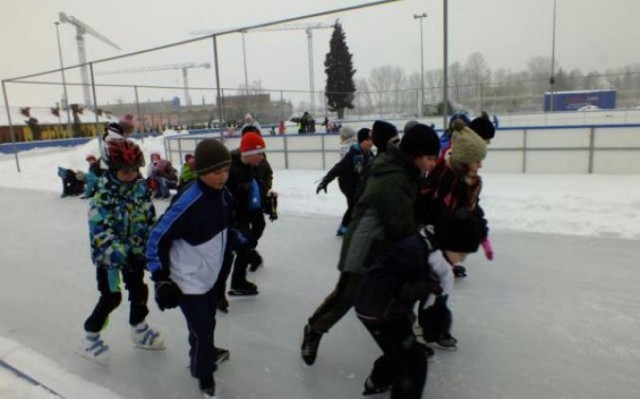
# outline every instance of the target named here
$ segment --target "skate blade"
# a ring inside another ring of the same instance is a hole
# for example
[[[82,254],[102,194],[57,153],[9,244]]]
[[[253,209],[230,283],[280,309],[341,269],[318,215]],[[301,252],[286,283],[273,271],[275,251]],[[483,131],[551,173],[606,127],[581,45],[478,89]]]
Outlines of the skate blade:
[[[231,290],[226,293],[230,296],[255,296],[259,294],[259,292],[257,291],[249,291]]]

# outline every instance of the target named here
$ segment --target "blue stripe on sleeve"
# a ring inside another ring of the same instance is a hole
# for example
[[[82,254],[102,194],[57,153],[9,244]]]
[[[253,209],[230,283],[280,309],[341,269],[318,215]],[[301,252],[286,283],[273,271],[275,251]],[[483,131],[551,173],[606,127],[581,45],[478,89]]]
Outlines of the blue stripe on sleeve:
[[[159,244],[162,239],[184,212],[188,210],[202,195],[201,189],[198,184],[192,184],[168,209],[151,231],[147,244],[146,256],[147,260],[147,267],[150,272],[154,272],[162,269],[162,266],[159,254]]]

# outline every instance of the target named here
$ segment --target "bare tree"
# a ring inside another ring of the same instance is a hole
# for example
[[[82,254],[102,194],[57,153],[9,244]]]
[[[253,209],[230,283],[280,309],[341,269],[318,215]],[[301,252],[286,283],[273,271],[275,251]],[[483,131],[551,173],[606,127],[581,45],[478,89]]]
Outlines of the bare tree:
[[[366,114],[371,113],[373,109],[373,102],[370,89],[366,79],[362,78],[355,78],[354,81],[356,88],[356,96],[355,105],[360,108],[360,112]]]
[[[465,72],[468,77],[468,79],[473,85],[473,92],[472,96],[475,100],[476,108],[482,110],[483,85],[490,83],[491,72],[488,67],[486,62],[482,54],[478,52],[473,52],[468,58],[465,67]]]
[[[401,107],[402,89],[403,91],[406,80],[404,69],[397,67],[386,65],[387,66],[377,67],[372,70],[369,80],[369,85],[374,92],[378,107],[392,111],[398,111]]]

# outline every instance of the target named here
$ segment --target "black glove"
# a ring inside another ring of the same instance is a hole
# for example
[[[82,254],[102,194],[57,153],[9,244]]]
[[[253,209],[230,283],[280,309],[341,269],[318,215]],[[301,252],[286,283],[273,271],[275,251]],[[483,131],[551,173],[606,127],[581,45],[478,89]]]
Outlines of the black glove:
[[[318,185],[316,190],[316,194],[319,194],[320,192],[320,191],[324,190],[325,194],[327,193],[327,187],[329,183],[326,179],[322,179],[322,180]]]
[[[166,309],[171,309],[176,307],[179,305],[179,301],[182,295],[182,293],[180,289],[171,279],[167,278],[168,279],[160,280],[155,282],[155,299],[157,303],[160,310],[163,311]]]
[[[272,222],[278,219],[277,206],[277,196],[268,196],[265,201],[264,213],[269,216],[269,220]]]

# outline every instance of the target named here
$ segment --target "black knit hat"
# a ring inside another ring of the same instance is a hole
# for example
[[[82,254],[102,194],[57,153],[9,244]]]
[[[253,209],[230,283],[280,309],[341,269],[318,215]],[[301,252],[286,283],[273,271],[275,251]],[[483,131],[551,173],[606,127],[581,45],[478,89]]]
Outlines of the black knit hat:
[[[357,136],[358,143],[359,143],[368,139],[371,139],[371,133],[370,135],[371,130],[368,128],[363,128],[358,131]]]
[[[260,130],[256,127],[252,125],[247,125],[242,129],[241,134],[242,136],[247,133],[249,132],[253,132],[258,134],[261,135],[261,134]]]
[[[388,142],[393,138],[398,136],[397,130],[395,126],[387,122],[380,120],[376,120],[373,125],[371,134],[373,142],[377,149],[379,153],[386,151]]]
[[[481,234],[479,225],[475,216],[465,209],[460,209],[447,213],[440,221],[435,224],[435,237],[441,249],[446,250],[463,253],[472,253],[476,252],[481,240]]]
[[[198,143],[195,150],[195,156],[196,172],[198,176],[201,176],[218,169],[230,165],[231,161],[230,153],[223,143],[213,138],[206,138]]]
[[[493,124],[487,119],[482,117],[478,117],[469,123],[468,127],[475,132],[481,137],[485,140],[489,140],[495,138],[495,128]]]
[[[440,141],[438,135],[431,127],[418,123],[409,129],[403,136],[399,146],[400,148],[405,154],[416,157],[425,155],[434,156],[438,156],[440,151]]]

